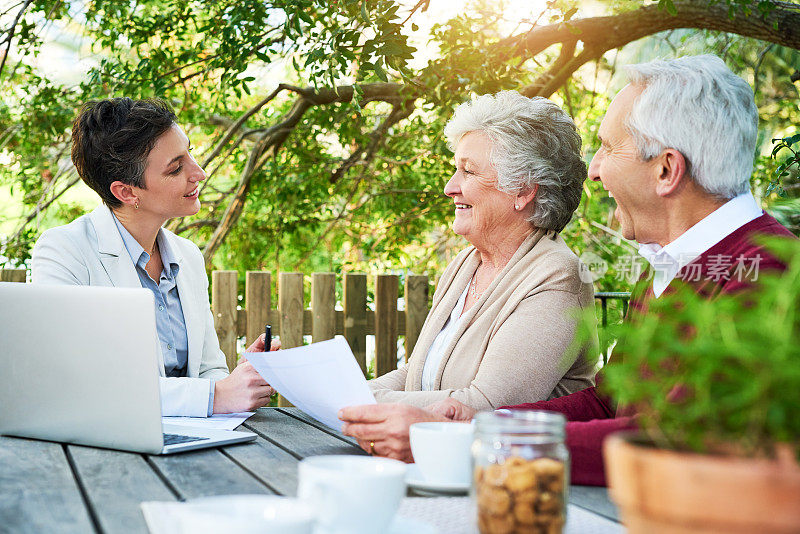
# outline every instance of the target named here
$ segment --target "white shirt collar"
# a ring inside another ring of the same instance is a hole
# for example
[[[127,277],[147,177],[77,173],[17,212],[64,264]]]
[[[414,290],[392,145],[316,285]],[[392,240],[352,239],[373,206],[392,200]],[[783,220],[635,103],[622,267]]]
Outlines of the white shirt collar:
[[[654,269],[653,290],[656,298],[662,294],[681,269],[696,259],[704,252],[741,227],[764,214],[750,191],[730,200],[701,220],[673,241],[663,247],[653,243],[640,245],[639,252],[650,264]]]

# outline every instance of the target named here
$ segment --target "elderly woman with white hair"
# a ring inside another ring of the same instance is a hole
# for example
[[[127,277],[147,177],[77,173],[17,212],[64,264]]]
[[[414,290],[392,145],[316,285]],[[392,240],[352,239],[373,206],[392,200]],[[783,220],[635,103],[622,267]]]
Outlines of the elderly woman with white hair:
[[[544,98],[527,98],[514,91],[481,96],[459,106],[444,131],[455,154],[455,172],[443,190],[454,204],[453,230],[473,245],[459,253],[440,278],[429,314],[407,365],[369,382],[379,403],[402,403],[422,407],[451,397],[479,411],[536,399],[550,399],[592,386],[597,363],[587,356],[588,346],[580,350],[572,345],[579,309],[594,307],[592,283],[581,278],[581,263],[559,235],[578,206],[587,169],[580,153],[581,141],[572,120],[558,106]]]

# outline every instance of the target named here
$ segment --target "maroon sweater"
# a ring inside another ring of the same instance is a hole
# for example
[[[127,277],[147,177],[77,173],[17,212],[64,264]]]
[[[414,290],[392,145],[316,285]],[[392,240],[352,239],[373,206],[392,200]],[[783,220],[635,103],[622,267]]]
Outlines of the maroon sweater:
[[[794,237],[792,233],[769,215],[765,214],[744,225],[704,252],[701,256],[681,270],[677,276],[693,284],[698,292],[710,298],[743,290],[752,284],[755,271],[745,272],[757,263],[757,273],[785,270],[785,266],[751,238],[756,235],[772,235]],[[573,484],[605,486],[606,482],[602,455],[602,443],[608,435],[621,430],[636,429],[635,416],[622,416],[616,413],[611,400],[598,393],[594,386],[569,395],[549,400],[504,407],[511,409],[535,409],[562,412],[567,417],[566,442],[572,458],[571,479]],[[652,283],[646,279],[647,290],[634,292],[626,321],[638,313],[646,313],[648,301],[653,297]],[[602,376],[598,374],[597,383],[601,382]]]

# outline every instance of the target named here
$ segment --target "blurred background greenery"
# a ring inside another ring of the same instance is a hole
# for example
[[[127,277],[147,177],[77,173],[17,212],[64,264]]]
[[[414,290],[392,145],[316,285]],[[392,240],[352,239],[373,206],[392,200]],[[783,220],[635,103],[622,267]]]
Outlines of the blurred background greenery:
[[[800,6],[795,2],[732,0],[706,1],[437,0],[409,1],[385,0],[2,0],[0,12],[0,268],[25,265],[37,236],[45,229],[69,221],[95,207],[100,201],[77,177],[69,159],[70,123],[81,103],[92,98],[161,96],[172,103],[209,176],[201,191],[202,210],[194,217],[169,222],[171,229],[197,243],[205,253],[208,268],[237,270],[410,272],[436,274],[466,243],[449,230],[453,203],[441,192],[454,167],[441,132],[454,106],[476,94],[512,89],[553,99],[573,116],[583,139],[587,162],[597,148],[596,129],[610,99],[624,84],[623,64],[690,54],[715,53],[753,86],[761,118],[753,191],[764,207],[795,232],[800,232],[800,190],[796,166],[779,167],[791,154],[785,149],[772,156],[773,139],[793,136],[800,121]],[[583,202],[563,234],[577,255],[592,253],[610,266],[596,281],[596,290],[626,291],[635,277],[629,268],[636,251],[617,234],[612,201],[597,183],[585,183]]]

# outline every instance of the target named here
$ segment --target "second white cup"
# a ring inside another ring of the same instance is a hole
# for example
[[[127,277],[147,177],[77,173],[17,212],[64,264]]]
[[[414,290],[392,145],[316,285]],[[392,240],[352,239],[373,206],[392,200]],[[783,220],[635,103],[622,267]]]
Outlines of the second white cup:
[[[471,447],[473,440],[473,425],[469,423],[449,422],[427,422],[411,424],[409,432],[410,444],[415,463],[426,481],[436,484],[453,484],[468,485],[471,481]]]

